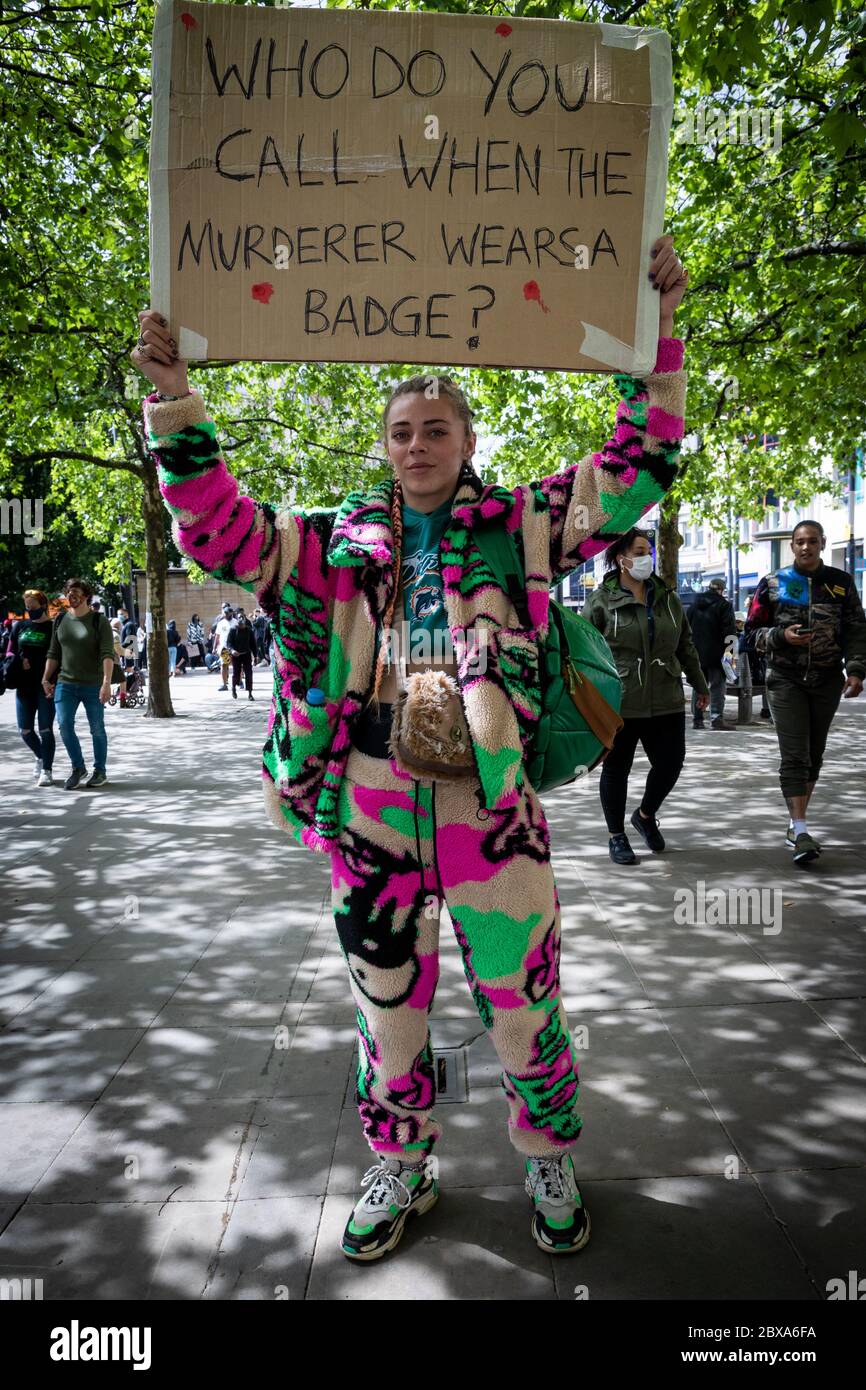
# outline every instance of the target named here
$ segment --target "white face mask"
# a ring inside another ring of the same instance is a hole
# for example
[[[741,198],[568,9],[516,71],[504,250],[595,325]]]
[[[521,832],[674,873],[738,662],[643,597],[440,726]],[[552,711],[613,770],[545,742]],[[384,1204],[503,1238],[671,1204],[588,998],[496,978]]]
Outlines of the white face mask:
[[[649,578],[653,571],[653,558],[651,554],[632,557],[631,569],[626,571],[636,580],[643,581]]]

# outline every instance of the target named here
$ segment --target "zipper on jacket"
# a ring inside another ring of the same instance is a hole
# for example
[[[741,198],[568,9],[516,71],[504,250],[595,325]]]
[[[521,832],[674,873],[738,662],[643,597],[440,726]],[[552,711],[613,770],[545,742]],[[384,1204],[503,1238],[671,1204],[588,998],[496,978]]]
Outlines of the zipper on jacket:
[[[814,636],[812,625],[812,576],[807,576],[808,590],[808,624],[812,637],[807,647],[807,670],[803,680],[807,680],[810,672],[811,660],[811,649]]]

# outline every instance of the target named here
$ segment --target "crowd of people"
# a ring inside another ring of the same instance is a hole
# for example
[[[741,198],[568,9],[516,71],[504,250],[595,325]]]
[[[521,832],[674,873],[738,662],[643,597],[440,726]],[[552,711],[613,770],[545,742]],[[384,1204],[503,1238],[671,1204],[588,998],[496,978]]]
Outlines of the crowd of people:
[[[652,533],[634,527],[609,546],[605,577],[582,611],[607,640],[622,681],[622,728],[601,767],[599,790],[612,862],[623,865],[638,863],[625,826],[629,776],[638,744],[651,764],[642,796],[628,823],[652,853],[665,850],[657,813],[676,785],[686,758],[683,676],[691,688],[692,728],[702,731],[707,708],[713,732],[731,730],[724,720],[727,687],[761,694],[760,717],[776,724],[781,753],[780,784],[790,813],[786,841],[799,865],[817,858],[822,850],[808,829],[806,812],[821,767],[829,729],[840,695],[859,694],[866,669],[866,625],[855,589],[842,572],[823,565],[824,532],[817,522],[801,522],[790,538],[795,565],[762,578],[747,613],[733,611],[722,579],[714,578],[686,611],[681,600],[654,572]],[[3,623],[1,685],[14,689],[19,735],[34,757],[33,777],[38,788],[54,785],[55,717],[72,767],[64,786],[99,787],[107,781],[104,703],[134,704],[147,668],[147,632],[123,605],[110,620],[88,582],[75,578],[65,585],[66,609],[52,620],[45,592],[24,590],[25,618]],[[221,676],[218,692],[243,690],[252,702],[254,666],[271,667],[273,638],[267,616],[258,606],[250,616],[226,602],[206,631],[198,613],[189,618],[184,642],[173,618],[166,625],[170,677],[181,677],[194,665]],[[89,777],[74,722],[79,704],[84,707],[94,748]],[[803,624],[800,578],[805,577],[809,621]],[[811,576],[821,579],[813,594]],[[840,685],[841,660],[847,671]]]
[[[0,693],[14,692],[17,722],[22,742],[34,757],[33,778],[37,787],[54,786],[55,720],[72,767],[63,784],[67,790],[106,785],[108,744],[104,708],[108,702],[126,708],[145,703],[148,633],[122,604],[110,620],[89,581],[73,577],[65,584],[60,612],[50,616],[51,601],[42,589],[26,589],[23,594],[24,618],[4,620],[0,634]],[[219,691],[228,691],[227,674],[231,670],[233,697],[241,687],[253,701],[253,665],[271,666],[272,636],[267,617],[257,607],[251,621],[242,610],[225,603],[206,634],[197,613],[189,619],[185,643],[173,618],[165,625],[170,677],[182,676],[196,663],[204,670],[223,672]],[[83,704],[92,742],[92,769],[89,774],[75,726],[76,712]]]

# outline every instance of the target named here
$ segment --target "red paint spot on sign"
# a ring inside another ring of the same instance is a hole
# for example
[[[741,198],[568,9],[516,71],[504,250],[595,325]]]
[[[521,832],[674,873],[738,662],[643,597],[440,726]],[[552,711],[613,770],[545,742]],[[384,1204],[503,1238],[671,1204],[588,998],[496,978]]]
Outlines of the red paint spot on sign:
[[[496,26],[495,32],[502,37],[507,37],[512,31],[512,26],[504,22]]]
[[[273,285],[267,282],[263,282],[252,286],[252,298],[268,306],[270,298],[273,293],[274,289]]]
[[[541,297],[540,289],[538,283],[534,281],[529,281],[524,284],[523,289],[524,296],[527,301],[537,301],[544,312],[548,314],[549,308],[544,303]]]
[[[188,31],[194,27],[198,27],[198,22],[190,13],[183,12],[180,17],[184,26]]]

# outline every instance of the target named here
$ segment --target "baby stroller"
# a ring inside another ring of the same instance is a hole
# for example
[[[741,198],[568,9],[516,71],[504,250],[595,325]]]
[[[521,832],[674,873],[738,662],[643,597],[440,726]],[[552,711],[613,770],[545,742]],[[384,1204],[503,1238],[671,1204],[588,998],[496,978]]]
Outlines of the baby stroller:
[[[142,671],[135,667],[126,671],[126,696],[122,706],[128,708],[145,707],[147,700],[147,687]],[[118,702],[118,695],[113,689],[108,703],[115,706]]]

